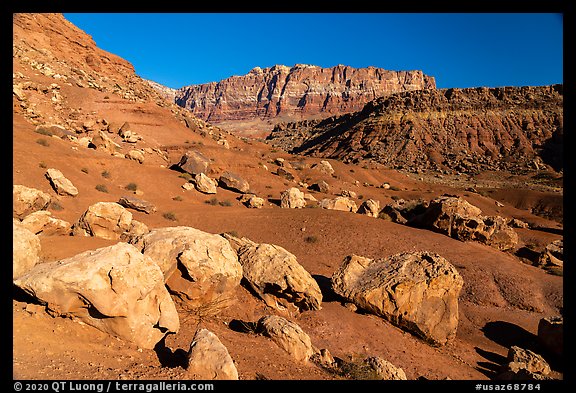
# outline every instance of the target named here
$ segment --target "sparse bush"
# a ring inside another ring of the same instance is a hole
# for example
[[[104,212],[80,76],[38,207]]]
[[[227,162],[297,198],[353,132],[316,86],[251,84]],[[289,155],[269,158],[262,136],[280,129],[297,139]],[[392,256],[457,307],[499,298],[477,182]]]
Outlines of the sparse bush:
[[[81,172],[88,174],[89,172],[88,168],[84,167],[82,169],[81,167]]]
[[[95,189],[99,191],[104,193],[108,193],[108,189],[107,189],[106,185],[101,184],[97,184],[95,187]]]
[[[217,198],[214,197],[208,200],[205,200],[204,203],[211,205],[217,205],[219,202]]]
[[[391,196],[391,199],[395,201],[402,199],[398,196],[396,195],[392,195],[394,196]]]
[[[177,177],[185,179],[186,181],[190,181],[192,178],[192,177],[189,173],[185,172],[182,173]]]
[[[43,168],[47,168],[47,166],[44,162],[40,162],[39,165],[39,167],[45,169]]]
[[[229,231],[223,232],[230,235],[234,237],[240,237],[237,231],[233,230],[231,231]]]
[[[312,244],[317,242],[318,241],[317,237],[312,235],[313,236],[306,236],[304,239],[305,242],[308,243]]]
[[[389,190],[396,191],[400,191],[401,189],[399,187],[391,185],[389,189]]]
[[[38,139],[37,138],[36,143],[37,143],[43,146],[48,147],[50,145],[48,141],[46,139],[42,138]]]
[[[175,213],[171,212],[164,212],[162,216],[166,219],[172,221],[176,221],[177,219]]]
[[[109,171],[108,170],[104,170],[103,172],[102,170],[101,176],[108,179],[109,177],[110,179],[111,175]]]
[[[53,134],[52,132],[43,128],[39,128],[34,131],[39,134],[48,136],[52,136]]]
[[[224,200],[226,201],[221,201],[217,203],[221,206],[228,206],[226,207],[232,206],[232,202],[228,200]]]
[[[132,191],[136,191],[137,189],[137,184],[132,182],[128,184],[125,187],[126,190]]]
[[[182,197],[178,195],[178,196],[173,197],[172,199],[176,201],[183,201],[183,198]]]

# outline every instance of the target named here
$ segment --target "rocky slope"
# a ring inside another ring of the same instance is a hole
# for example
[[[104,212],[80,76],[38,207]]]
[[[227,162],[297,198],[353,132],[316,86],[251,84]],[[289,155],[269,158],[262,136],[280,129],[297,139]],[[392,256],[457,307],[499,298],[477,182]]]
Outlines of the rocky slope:
[[[309,65],[297,64],[292,67],[278,65],[264,69],[257,67],[251,70],[247,75],[230,77],[217,83],[212,83],[183,87],[176,92],[176,103],[188,109],[202,119],[212,122],[231,120],[267,119],[281,117],[297,120],[321,114],[325,116],[333,114],[340,114],[359,110],[369,101],[381,96],[403,91],[435,88],[435,79],[418,71],[388,71],[380,68],[370,67],[357,69],[343,65],[327,68]]]
[[[277,125],[267,139],[271,144],[291,152],[320,157],[340,159],[346,162],[375,161],[399,169],[414,171],[432,169],[450,173],[454,171],[473,174],[481,170],[507,170],[516,171],[545,169],[547,165],[559,172],[563,167],[562,147],[563,139],[563,85],[550,86],[424,90],[399,93],[371,101],[360,112],[319,120],[311,120]]]

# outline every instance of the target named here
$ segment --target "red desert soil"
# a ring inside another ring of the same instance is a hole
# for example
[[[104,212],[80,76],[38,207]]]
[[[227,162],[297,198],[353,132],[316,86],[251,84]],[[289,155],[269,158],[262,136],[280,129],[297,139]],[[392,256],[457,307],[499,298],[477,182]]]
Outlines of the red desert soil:
[[[541,248],[562,236],[562,224],[534,215],[515,199],[523,189],[498,189],[497,195],[504,205],[500,207],[490,195],[465,191],[466,184],[454,186],[423,181],[389,169],[346,164],[330,160],[336,172],[333,177],[312,169],[290,170],[298,177],[292,182],[274,174],[276,157],[313,164],[320,159],[292,156],[259,142],[227,136],[231,149],[226,149],[208,136],[196,133],[177,120],[169,107],[161,107],[152,102],[132,102],[112,94],[60,83],[64,107],[75,108],[84,115],[94,113],[110,122],[130,122],[143,138],[136,146],[164,149],[170,154],[168,162],[156,154],[147,154],[144,164],[35,133],[35,125],[25,118],[18,100],[14,97],[13,146],[13,183],[43,190],[59,203],[60,209],[49,208],[55,217],[74,223],[91,204],[102,201],[117,201],[121,196],[132,194],[124,186],[135,182],[142,198],[158,207],[153,215],[131,210],[134,218],[150,227],[189,226],[211,233],[233,232],[252,240],[280,245],[295,255],[302,266],[317,280],[323,292],[322,309],[289,316],[309,334],[315,347],[328,349],[335,358],[355,360],[378,355],[404,370],[408,379],[488,380],[494,376],[512,344],[534,349],[539,319],[560,314],[563,307],[563,278],[525,263],[512,252],[501,252],[480,243],[458,241],[443,235],[357,214],[316,208],[282,209],[276,204],[281,192],[303,180],[309,184],[325,179],[331,186],[331,194],[312,193],[319,200],[349,189],[366,199],[375,198],[383,205],[398,197],[432,199],[444,193],[459,195],[482,209],[483,214],[518,218],[545,230],[517,229],[520,239],[517,249],[527,244]],[[341,379],[312,363],[299,364],[265,336],[234,331],[229,325],[235,319],[253,323],[263,315],[277,313],[243,287],[238,288],[235,303],[215,314],[199,315],[191,313],[181,304],[176,302],[182,324],[179,333],[168,336],[157,350],[140,350],[134,345],[112,337],[92,327],[66,318],[54,318],[15,290],[13,297],[13,378],[87,380],[112,379],[186,379],[182,360],[198,327],[205,327],[214,332],[228,349],[242,379]],[[459,324],[455,341],[437,349],[377,316],[349,311],[330,290],[329,279],[347,254],[378,258],[404,251],[428,250],[439,254],[451,262],[465,280],[459,299]],[[170,168],[189,147],[197,149],[212,159],[210,176],[214,177],[227,170],[241,174],[249,182],[254,193],[268,200],[263,209],[248,209],[237,200],[238,194],[218,187],[217,200],[232,206],[205,204],[212,196],[180,188],[186,181]],[[41,262],[50,262],[116,243],[98,238],[67,236],[41,236]],[[77,197],[57,196],[44,175],[47,168],[58,168],[79,190]],[[14,62],[14,72],[21,72],[31,81],[47,87],[55,80]],[[48,105],[39,110],[47,120],[58,111]],[[558,193],[542,191],[533,198],[556,198]],[[555,378],[562,378],[562,365],[551,364]],[[107,193],[95,190],[98,184],[106,185]],[[391,189],[375,187],[385,182],[395,187]],[[119,141],[125,154],[132,146]],[[166,219],[162,213],[172,213],[175,220]],[[42,137],[49,143],[37,143]]]

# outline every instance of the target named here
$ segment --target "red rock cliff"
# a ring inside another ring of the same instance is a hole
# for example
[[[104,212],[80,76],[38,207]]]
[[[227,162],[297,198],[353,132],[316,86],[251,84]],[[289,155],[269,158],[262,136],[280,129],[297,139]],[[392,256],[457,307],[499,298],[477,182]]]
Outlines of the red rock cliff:
[[[341,65],[329,68],[298,64],[291,68],[279,65],[263,69],[256,67],[245,76],[233,76],[219,82],[183,87],[176,92],[176,103],[190,110],[198,117],[213,122],[228,120],[241,120],[281,118],[301,119],[310,118],[320,114],[327,116],[341,114],[360,110],[368,102],[376,98],[398,92],[426,89],[435,89],[435,80],[421,71],[389,71],[379,68],[371,67],[358,69]]]

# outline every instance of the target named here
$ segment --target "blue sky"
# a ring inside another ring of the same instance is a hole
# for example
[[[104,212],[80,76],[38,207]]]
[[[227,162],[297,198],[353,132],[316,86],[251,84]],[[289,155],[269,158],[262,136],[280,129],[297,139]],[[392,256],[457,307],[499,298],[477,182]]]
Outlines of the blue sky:
[[[435,77],[438,88],[458,87],[546,85],[563,82],[563,22],[561,14],[541,13],[403,13],[255,13],[141,13],[129,14],[97,13],[64,13],[67,19],[92,36],[98,46],[131,62],[140,76],[173,88],[221,80],[234,75],[244,75],[256,66],[269,67],[278,64],[290,66],[299,63],[329,67],[341,64],[357,67],[375,66],[389,70],[418,70]]]

